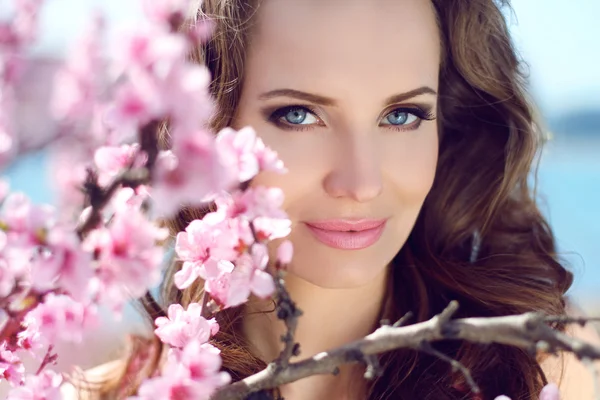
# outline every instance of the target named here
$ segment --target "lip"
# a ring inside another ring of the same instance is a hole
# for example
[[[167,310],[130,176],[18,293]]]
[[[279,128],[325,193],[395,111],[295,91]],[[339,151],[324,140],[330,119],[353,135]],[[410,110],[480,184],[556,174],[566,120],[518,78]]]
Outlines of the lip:
[[[314,237],[326,245],[334,248],[348,250],[356,250],[366,248],[376,243],[379,239],[384,231],[387,219],[365,219],[355,220],[340,219],[336,220],[325,220],[305,222],[305,224]]]

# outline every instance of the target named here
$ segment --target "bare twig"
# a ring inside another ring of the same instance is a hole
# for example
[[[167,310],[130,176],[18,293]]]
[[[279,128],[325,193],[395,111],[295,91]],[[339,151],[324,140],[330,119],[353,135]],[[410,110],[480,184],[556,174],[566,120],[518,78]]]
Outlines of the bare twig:
[[[401,318],[393,324],[394,327],[398,327],[406,325],[407,321],[413,317],[413,313],[409,311]]]
[[[286,333],[281,337],[284,347],[279,356],[274,360],[273,365],[277,370],[285,369],[289,365],[289,361],[292,356],[298,356],[300,353],[300,347],[299,343],[295,342],[295,334],[298,322],[298,318],[302,315],[302,311],[296,306],[285,286],[285,268],[277,262],[274,276],[277,317],[283,321],[286,326]],[[261,240],[255,228],[253,223],[250,223],[250,228],[254,238],[255,243],[260,243]],[[247,187],[248,183],[243,183],[242,188]]]
[[[447,339],[464,340],[475,343],[494,343],[515,346],[535,353],[538,342],[543,341],[548,351],[553,353],[559,350],[571,351],[580,358],[600,359],[600,347],[596,347],[560,332],[554,330],[546,324],[546,317],[539,313],[529,313],[501,317],[449,319],[457,309],[457,302],[452,302],[443,312],[429,320],[411,325],[399,327],[384,325],[365,338],[295,363],[289,363],[286,368],[278,368],[277,363],[271,363],[262,371],[247,378],[221,389],[214,395],[213,400],[225,400],[244,399],[249,393],[273,388],[314,375],[334,373],[342,364],[364,361],[367,356],[402,348],[409,348],[417,350],[424,350],[423,343],[429,343]]]
[[[291,299],[290,295],[285,286],[284,281],[284,273],[281,269],[277,269],[275,282],[277,297],[277,317],[285,322],[287,330],[286,334],[281,337],[284,347],[275,363],[279,369],[285,368],[289,365],[289,361],[292,356],[298,356],[300,353],[299,343],[295,342],[295,334],[297,327],[299,318],[302,314],[301,310],[297,308],[295,302]]]
[[[140,168],[138,169],[127,169],[111,182],[109,186],[104,189],[99,186],[96,181],[94,175],[90,170],[85,190],[90,198],[91,212],[85,220],[77,229],[78,236],[83,239],[87,233],[96,227],[101,221],[102,215],[102,211],[108,204],[113,196],[119,188],[128,186],[135,187],[139,185],[147,183],[149,176],[148,168]]]

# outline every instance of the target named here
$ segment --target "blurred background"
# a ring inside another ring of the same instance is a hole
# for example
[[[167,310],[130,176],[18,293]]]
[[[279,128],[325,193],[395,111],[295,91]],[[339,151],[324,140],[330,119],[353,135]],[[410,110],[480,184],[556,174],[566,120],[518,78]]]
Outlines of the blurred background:
[[[589,314],[600,317],[600,47],[597,43],[600,38],[600,24],[596,21],[600,11],[600,0],[571,0],[568,7],[561,0],[512,0],[514,13],[507,12],[507,18],[516,44],[529,67],[532,93],[538,104],[552,134],[553,138],[544,151],[540,166],[538,190],[542,209],[549,219],[557,237],[560,252],[567,265],[575,274],[575,283],[568,294]],[[38,87],[23,86],[19,94],[23,103],[24,129],[34,131],[47,116],[26,106],[47,92],[57,63],[83,30],[93,9],[99,8],[105,11],[110,25],[115,27],[109,36],[117,39],[119,30],[141,23],[138,1],[132,0],[50,0],[41,11],[42,30],[39,43],[33,50],[36,61],[27,73],[37,81],[44,81],[49,84]],[[134,310],[128,309],[123,323],[107,322],[78,350],[74,348],[64,363],[75,362],[85,367],[107,360],[114,355],[126,331],[142,329],[141,322],[136,318]],[[53,202],[46,178],[46,159],[43,153],[29,155],[18,160],[5,172],[14,190],[24,191],[36,202]]]

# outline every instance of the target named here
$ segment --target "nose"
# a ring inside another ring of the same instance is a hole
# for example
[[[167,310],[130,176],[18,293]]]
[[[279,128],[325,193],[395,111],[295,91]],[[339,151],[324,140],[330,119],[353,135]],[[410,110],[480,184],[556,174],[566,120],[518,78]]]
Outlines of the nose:
[[[371,138],[364,136],[347,138],[335,149],[336,155],[331,159],[335,160],[331,170],[324,178],[323,185],[326,192],[331,196],[337,198],[347,197],[359,202],[367,202],[379,196],[382,190],[381,160],[376,148],[375,141]]]

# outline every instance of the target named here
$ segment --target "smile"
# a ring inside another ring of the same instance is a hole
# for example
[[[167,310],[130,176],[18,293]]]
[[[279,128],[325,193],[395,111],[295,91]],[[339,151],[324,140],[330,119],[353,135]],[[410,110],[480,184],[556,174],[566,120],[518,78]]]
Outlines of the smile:
[[[386,219],[372,220],[332,220],[309,222],[304,222],[315,238],[328,246],[339,249],[350,250],[356,250],[366,248],[376,243],[383,233],[387,221]]]

